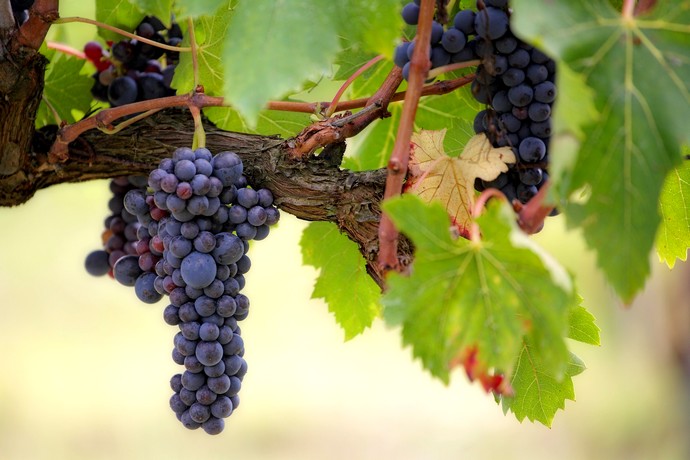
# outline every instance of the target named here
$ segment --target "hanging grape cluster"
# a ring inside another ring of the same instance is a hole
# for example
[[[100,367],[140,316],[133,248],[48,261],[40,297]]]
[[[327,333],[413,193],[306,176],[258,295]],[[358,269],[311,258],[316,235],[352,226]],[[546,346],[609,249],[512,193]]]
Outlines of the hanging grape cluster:
[[[179,60],[179,52],[166,50],[135,39],[126,39],[110,44],[110,50],[104,50],[99,42],[88,42],[84,47],[84,52],[88,60],[98,69],[93,75],[94,81],[91,92],[95,99],[109,103],[113,107],[140,101],[153,99],[176,94],[171,85],[176,66]],[[139,36],[155,42],[172,46],[179,46],[182,40],[182,30],[174,21],[169,29],[156,17],[148,16],[137,26],[135,33]]]
[[[549,143],[551,136],[551,112],[557,93],[555,83],[556,63],[537,48],[524,42],[514,35],[510,26],[511,11],[507,0],[478,0],[476,11],[467,9],[457,12],[450,26],[445,28],[437,22],[433,21],[430,48],[430,65],[434,68],[453,63],[479,59],[481,63],[477,68],[471,91],[476,100],[487,106],[474,119],[474,132],[486,134],[494,147],[511,146],[518,161],[506,172],[501,174],[493,181],[476,181],[475,188],[479,191],[489,188],[499,189],[510,201],[517,200],[524,204],[533,197],[548,179]],[[409,73],[409,63],[416,40],[399,44],[395,52],[395,64],[403,68],[405,79]],[[419,0],[403,6],[402,17],[410,25],[418,24]]]

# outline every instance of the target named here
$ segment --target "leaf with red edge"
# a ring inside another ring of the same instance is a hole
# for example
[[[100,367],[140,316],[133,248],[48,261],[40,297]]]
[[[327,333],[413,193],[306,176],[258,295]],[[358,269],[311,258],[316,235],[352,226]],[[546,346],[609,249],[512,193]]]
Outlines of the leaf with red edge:
[[[437,201],[442,203],[462,234],[467,237],[471,221],[471,212],[474,202],[474,183],[477,178],[487,181],[495,179],[500,173],[508,171],[508,165],[516,161],[515,156],[510,147],[494,148],[484,134],[476,135],[470,139],[459,157],[451,157],[445,154],[443,143],[446,129],[437,131],[423,130],[413,135],[411,142],[411,150],[409,168],[409,177],[406,187],[406,192],[418,195],[426,202]]]

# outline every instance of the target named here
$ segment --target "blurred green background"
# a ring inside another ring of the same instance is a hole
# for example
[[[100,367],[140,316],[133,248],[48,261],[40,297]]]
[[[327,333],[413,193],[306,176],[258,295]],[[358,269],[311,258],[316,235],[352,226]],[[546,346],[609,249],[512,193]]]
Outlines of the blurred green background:
[[[377,321],[372,329],[347,344],[323,302],[309,299],[316,272],[302,265],[298,242],[304,224],[286,214],[268,239],[254,245],[250,253],[253,264],[245,291],[252,303],[251,315],[242,325],[249,368],[240,396],[241,404],[218,437],[184,429],[168,407],[170,377],[181,370],[170,358],[175,330],[162,321],[163,302],[153,306],[140,303],[132,291],[108,278],[90,278],[82,268],[85,255],[99,246],[109,196],[107,180],[64,185],[41,191],[27,204],[14,208],[0,208],[0,344],[3,369],[0,373],[0,459],[375,459],[415,459],[498,458],[523,459],[690,459],[690,375],[684,374],[674,349],[688,345],[690,270],[681,264],[672,273],[653,256],[654,275],[643,294],[629,308],[620,304],[606,287],[578,233],[566,232],[561,217],[551,218],[537,239],[577,276],[586,307],[594,313],[602,330],[602,347],[574,344],[574,351],[586,362],[588,370],[574,379],[578,402],[566,402],[566,411],[558,413],[551,429],[505,416],[491,398],[458,371],[449,387],[431,379],[401,346],[399,334]],[[95,27],[72,24],[54,28],[51,37],[78,47],[95,35]],[[61,15],[95,16],[87,3],[62,2]]]

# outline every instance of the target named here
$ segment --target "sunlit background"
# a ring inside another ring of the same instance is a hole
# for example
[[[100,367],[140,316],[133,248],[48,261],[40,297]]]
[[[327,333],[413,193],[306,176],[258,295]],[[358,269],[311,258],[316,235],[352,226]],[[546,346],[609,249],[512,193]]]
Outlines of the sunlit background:
[[[380,320],[361,336],[346,342],[324,302],[309,299],[317,272],[301,265],[299,242],[304,223],[284,214],[277,229],[251,249],[252,266],[245,291],[253,303],[249,317],[242,325],[249,371],[243,382],[240,407],[227,421],[225,432],[216,437],[184,429],[168,406],[170,377],[181,370],[170,358],[176,329],[162,322],[164,304],[140,304],[133,292],[110,279],[89,277],[82,268],[85,255],[99,246],[109,196],[107,180],[60,186],[41,191],[27,204],[14,208],[0,208],[0,425],[0,459],[419,459],[499,458],[518,459],[690,459],[688,435],[690,431],[690,384],[673,351],[671,335],[690,328],[689,270],[680,265],[672,272],[653,258],[654,275],[643,294],[629,308],[620,304],[606,287],[578,233],[566,231],[561,217],[551,218],[537,239],[576,275],[586,307],[594,313],[602,330],[602,347],[573,344],[573,349],[585,362],[589,369],[574,379],[577,402],[568,401],[550,429],[504,415],[493,399],[457,372],[448,388],[430,377],[402,346],[398,330],[387,329]],[[54,32],[63,42],[80,42],[75,34],[93,35],[93,28],[71,25]],[[74,2],[63,2],[62,15],[94,15]]]

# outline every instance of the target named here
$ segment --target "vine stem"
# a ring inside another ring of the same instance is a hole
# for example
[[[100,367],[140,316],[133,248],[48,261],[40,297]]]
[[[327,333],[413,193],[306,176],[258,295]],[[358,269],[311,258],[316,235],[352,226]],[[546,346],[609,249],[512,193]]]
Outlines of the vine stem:
[[[192,105],[189,108],[193,118],[195,127],[193,139],[193,149],[201,148],[206,146],[206,136],[202,121],[201,112],[200,108],[196,106]]]
[[[49,49],[53,49],[57,51],[65,54],[74,56],[80,59],[87,59],[84,53],[68,45],[56,42],[48,41],[47,46]]]
[[[188,52],[192,51],[192,47],[179,47],[167,45],[142,37],[124,30],[98,21],[86,18],[74,16],[76,17],[70,17],[55,19],[54,24],[79,23],[84,23],[94,25],[98,27],[106,29],[119,34],[162,49],[179,52]]]
[[[347,79],[335,95],[328,108],[326,112],[326,117],[331,117],[338,107],[338,103],[341,97],[345,91],[351,84],[357,78],[367,70],[380,61],[385,57],[383,55],[379,55],[372,59],[362,66]]]
[[[517,206],[518,214],[518,224],[522,230],[528,234],[533,234],[538,232],[543,228],[545,219],[553,211],[554,207],[549,205],[543,205],[550,187],[550,182],[548,179],[542,186],[534,197],[525,205]]]
[[[623,18],[627,20],[632,20],[634,16],[635,6],[636,0],[623,0],[622,13]]]
[[[16,44],[22,47],[27,47],[38,50],[42,44],[51,25],[59,16],[58,6],[59,0],[36,0],[30,10],[29,19],[20,27],[17,35]]]
[[[479,196],[472,207],[471,212],[472,218],[472,222],[470,230],[470,240],[474,243],[479,243],[481,239],[481,236],[478,224],[476,222],[476,218],[479,217],[485,208],[487,203],[490,198],[494,197],[502,200],[506,200],[505,195],[499,190],[494,188],[490,188],[483,191]]]
[[[383,200],[400,195],[407,172],[410,149],[410,140],[412,135],[415,116],[425,79],[430,66],[428,46],[416,46],[412,58],[407,92],[405,97],[402,114],[390,160],[387,166],[388,171]],[[397,256],[398,232],[389,216],[383,211],[379,227],[379,253],[378,264],[384,270],[401,268]],[[416,41],[425,44],[430,42],[431,29],[435,0],[422,0],[420,9]]]

